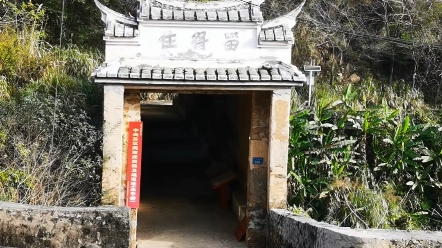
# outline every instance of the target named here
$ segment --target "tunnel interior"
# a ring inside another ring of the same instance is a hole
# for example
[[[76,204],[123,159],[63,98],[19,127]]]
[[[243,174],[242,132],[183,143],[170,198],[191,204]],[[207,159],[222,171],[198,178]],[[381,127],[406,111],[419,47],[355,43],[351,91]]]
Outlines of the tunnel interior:
[[[251,111],[251,94],[175,94],[172,101],[149,101],[141,103],[141,119],[143,123],[143,149],[141,185],[141,203],[138,212],[137,234],[139,247],[245,247],[245,242],[238,242],[234,234],[240,221],[233,209],[234,203],[233,194],[240,193],[242,199],[247,191],[247,176]],[[213,186],[213,178],[223,176],[227,171],[233,172],[236,178],[228,184],[228,193],[229,204],[227,208],[220,205],[222,201]],[[222,168],[213,174],[213,168]]]

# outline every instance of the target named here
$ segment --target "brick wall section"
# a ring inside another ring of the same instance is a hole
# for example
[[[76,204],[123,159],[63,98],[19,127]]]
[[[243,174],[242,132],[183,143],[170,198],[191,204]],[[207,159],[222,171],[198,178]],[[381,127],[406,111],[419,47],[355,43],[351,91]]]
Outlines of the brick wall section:
[[[124,122],[123,143],[123,157],[122,176],[121,181],[122,187],[122,191],[120,195],[124,197],[122,200],[125,205],[126,185],[126,181],[127,155],[128,145],[127,143],[128,139],[127,135],[129,131],[129,122],[134,121],[141,121],[141,110],[140,103],[141,99],[139,90],[134,90],[126,89],[124,93],[124,107],[123,118]],[[131,209],[131,242],[130,247],[136,248],[136,239],[137,217],[137,209]]]
[[[124,124],[123,141],[123,146],[122,153],[123,151],[122,170],[122,179],[121,177],[122,190],[121,194],[122,198],[120,201],[125,203],[126,187],[126,176],[127,160],[128,138],[129,126],[129,122],[136,121],[140,121],[141,119],[140,111],[141,113],[140,102],[141,99],[139,90],[130,90],[126,89],[124,93],[123,117]]]
[[[102,189],[103,193],[102,201],[103,205],[109,205],[120,206],[124,205],[124,196],[121,196],[122,189],[121,184],[122,172],[121,174],[123,159],[122,154],[123,118],[124,86],[105,85],[104,88],[104,110],[103,121],[104,119],[103,156]]]
[[[251,134],[250,136],[251,140],[260,140],[265,142],[269,142],[269,124],[270,114],[271,92],[254,92],[252,96],[252,119]]]
[[[271,99],[271,92],[254,92],[252,96],[252,109],[251,128],[250,139],[249,162],[249,169],[247,177],[247,188],[248,206],[247,215],[248,225],[246,238],[248,247],[253,248],[265,247],[266,243],[267,207],[267,187],[268,165],[269,130],[270,107]],[[264,158],[264,165],[253,165],[252,162],[253,157],[260,157]]]
[[[44,247],[65,248],[65,247],[112,248],[129,247],[130,226],[129,221],[130,209],[122,207],[69,208],[59,207],[50,207],[34,206],[12,203],[0,202],[0,246],[36,248]]]
[[[339,227],[304,217],[295,216],[286,210],[278,209],[272,209],[269,214],[269,240],[268,248],[303,248],[307,247],[324,248],[424,248],[438,248],[442,247],[442,232],[407,231],[403,231],[363,229],[354,229]]]

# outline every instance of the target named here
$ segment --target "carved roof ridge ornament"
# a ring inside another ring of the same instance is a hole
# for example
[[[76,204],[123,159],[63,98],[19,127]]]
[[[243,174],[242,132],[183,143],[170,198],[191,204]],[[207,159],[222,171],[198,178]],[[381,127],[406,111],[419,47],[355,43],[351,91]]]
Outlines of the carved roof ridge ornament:
[[[265,0],[233,0],[221,1],[199,2],[194,2],[175,0],[153,0],[156,2],[166,5],[172,6],[178,8],[184,9],[205,10],[215,10],[231,8],[240,6],[248,3],[255,5],[261,5]],[[147,2],[150,0],[140,0],[140,2]]]
[[[306,0],[302,0],[304,1],[296,8],[288,13],[284,15],[271,20],[269,20],[263,23],[261,27],[264,29],[279,26],[286,26],[290,28],[291,29],[292,28],[296,25],[297,21],[297,17],[301,11],[306,2]]]
[[[134,17],[129,17],[115,11],[107,7],[103,4],[97,0],[93,0],[99,9],[102,15],[101,20],[106,24],[105,35],[108,36],[120,36],[133,37],[138,35],[138,31],[135,29],[138,27],[138,23]]]

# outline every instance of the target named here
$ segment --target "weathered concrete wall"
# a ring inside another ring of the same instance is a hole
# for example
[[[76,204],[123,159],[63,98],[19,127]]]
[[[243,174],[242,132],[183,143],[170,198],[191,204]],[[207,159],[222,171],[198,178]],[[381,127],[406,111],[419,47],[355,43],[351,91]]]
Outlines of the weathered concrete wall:
[[[253,248],[265,247],[266,239],[267,211],[267,190],[268,168],[269,127],[271,96],[271,92],[254,92],[252,96],[252,111],[249,156],[249,170],[247,176],[247,200],[248,204],[247,215],[248,225],[246,237],[248,247]],[[254,157],[263,158],[264,162],[262,165],[256,165],[252,162]]]
[[[121,184],[122,180],[123,148],[123,114],[124,92],[124,86],[105,85],[104,88],[104,113],[103,117],[104,121],[103,154],[102,190],[103,194],[102,200],[103,204],[108,205],[120,206],[124,205],[124,189]]]
[[[125,90],[124,95],[124,107],[123,116],[124,126],[123,139],[122,137],[123,143],[123,147],[122,151],[123,153],[122,158],[123,156],[122,165],[122,172],[121,185],[122,185],[120,194],[125,198],[122,200],[125,204],[126,188],[126,180],[127,158],[128,144],[129,122],[137,121],[141,121],[141,110],[140,103],[141,99],[139,90]]]
[[[442,232],[434,232],[412,231],[414,232],[385,230],[361,229],[356,230],[348,228],[340,227],[317,221],[305,217],[295,216],[286,210],[278,209],[272,209],[269,214],[269,222],[268,229],[269,233],[268,244],[267,248],[308,248],[310,247],[321,248],[419,248],[442,247]]]
[[[185,53],[189,50],[198,54],[201,60],[208,64],[218,60],[261,60],[268,57],[276,58],[286,63],[291,63],[291,45],[280,43],[276,46],[262,45],[258,48],[258,35],[257,31],[258,24],[252,25],[245,24],[242,22],[236,22],[239,26],[233,26],[234,22],[230,22],[229,25],[219,25],[215,22],[204,22],[204,26],[197,25],[197,22],[191,22],[191,27],[190,25],[183,28],[182,24],[175,24],[178,22],[163,20],[165,21],[149,23],[147,22],[139,26],[140,36],[132,38],[127,37],[121,38],[117,37],[105,38],[106,45],[105,56],[107,63],[122,57],[134,57],[138,54],[145,58],[151,59],[151,58],[164,60],[171,59],[186,59]],[[196,47],[192,43],[192,36],[197,33],[205,34],[204,49]],[[228,41],[237,41],[239,45],[233,49],[225,46]],[[172,46],[164,45],[163,39],[168,39],[169,36]],[[227,39],[226,35],[232,37]]]
[[[129,247],[130,225],[130,209],[122,207],[71,208],[34,206],[12,203],[0,202],[0,246],[33,248],[34,247],[52,247],[56,248],[75,247],[82,247],[89,248],[102,247],[106,248],[117,247]]]
[[[291,104],[291,92],[290,88],[285,90],[274,90],[272,95],[270,116],[269,159],[268,193],[268,209],[276,208],[279,209],[285,209],[287,200],[287,171],[289,139],[289,133],[290,127],[289,123]]]
[[[136,121],[141,121],[141,108],[140,103],[141,99],[140,90],[126,89],[124,93],[124,101],[123,118],[124,122],[123,143],[123,157],[121,185],[122,185],[120,195],[125,196],[127,187],[126,175],[127,163],[128,139],[129,127],[129,122]],[[137,209],[131,209],[131,240],[130,247],[135,248],[136,246],[137,215]]]

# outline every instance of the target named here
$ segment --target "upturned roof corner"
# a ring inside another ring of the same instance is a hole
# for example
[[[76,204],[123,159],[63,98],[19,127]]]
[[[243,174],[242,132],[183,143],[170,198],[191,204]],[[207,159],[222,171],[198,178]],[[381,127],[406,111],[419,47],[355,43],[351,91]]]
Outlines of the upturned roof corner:
[[[306,0],[303,1],[298,7],[286,14],[271,20],[265,21],[261,26],[261,31],[259,35],[259,43],[262,45],[269,44],[273,45],[275,41],[280,44],[294,44],[294,34],[293,36],[292,28],[296,25],[297,21],[297,17],[300,13],[302,9],[305,4]]]
[[[135,18],[126,16],[111,9],[107,7],[103,4],[97,0],[93,0],[99,9],[101,13],[101,20],[106,24],[105,31],[105,36],[129,37],[133,37],[138,35],[138,24]]]
[[[303,0],[303,1],[298,7],[286,14],[271,20],[265,21],[262,25],[262,29],[269,28],[280,26],[285,26],[291,29],[295,26],[296,26],[297,21],[297,17],[300,13],[302,9],[306,2],[306,0]]]

